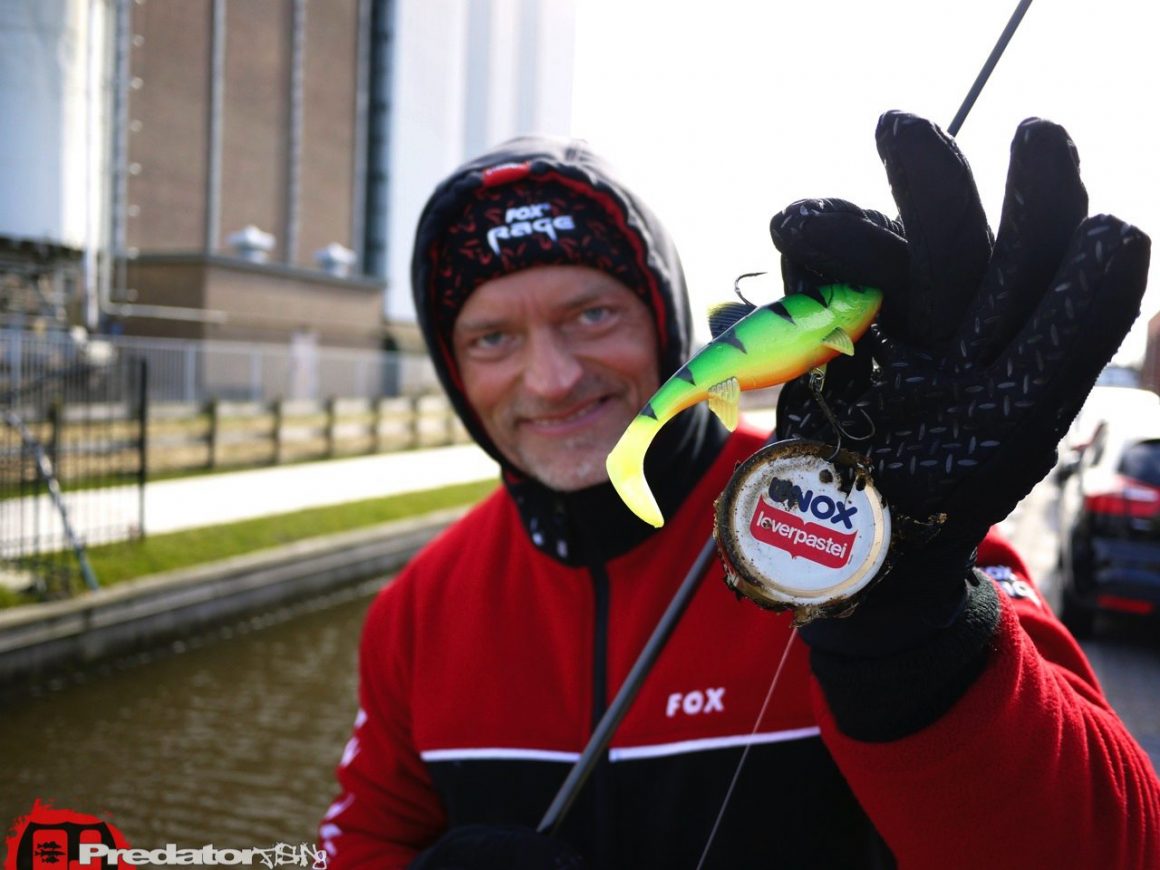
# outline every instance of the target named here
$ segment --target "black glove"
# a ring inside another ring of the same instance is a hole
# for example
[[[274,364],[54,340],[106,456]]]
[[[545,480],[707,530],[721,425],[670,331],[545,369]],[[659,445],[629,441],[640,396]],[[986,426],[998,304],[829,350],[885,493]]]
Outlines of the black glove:
[[[582,870],[586,866],[581,858],[561,841],[520,826],[467,825],[449,829],[435,844],[415,858],[409,866],[410,870]]]
[[[1055,463],[1055,447],[1137,315],[1146,280],[1150,241],[1141,231],[1107,215],[1087,218],[1087,195],[1079,179],[1077,151],[1062,127],[1036,118],[1023,122],[1015,135],[999,233],[994,243],[968,166],[953,140],[930,122],[894,111],[879,120],[876,139],[902,221],[837,200],[798,201],[772,219],[771,236],[780,253],[787,292],[836,281],[876,286],[884,290],[884,309],[851,358],[839,358],[828,366],[824,395],[848,433],[874,432],[866,442],[842,441],[844,446],[869,457],[875,481],[891,507],[896,533],[881,579],[849,618],[817,620],[801,632],[813,650],[840,656],[887,657],[929,646],[950,626],[963,623],[970,599],[974,550],[991,525],[1003,519]],[[836,436],[802,378],[785,385],[778,402],[777,437],[802,437],[833,444]],[[985,641],[955,638],[959,657]]]

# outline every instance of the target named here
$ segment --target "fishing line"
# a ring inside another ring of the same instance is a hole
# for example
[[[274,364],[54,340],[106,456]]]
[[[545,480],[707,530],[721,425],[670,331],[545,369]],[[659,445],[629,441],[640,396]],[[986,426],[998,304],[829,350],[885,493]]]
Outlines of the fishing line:
[[[793,627],[787,640],[780,662],[772,679],[750,735],[737,764],[731,781],[697,866],[697,870],[701,870],[706,860],[734,791],[754,740],[764,718],[767,709],[785,666],[792,643],[797,635],[797,628]]]

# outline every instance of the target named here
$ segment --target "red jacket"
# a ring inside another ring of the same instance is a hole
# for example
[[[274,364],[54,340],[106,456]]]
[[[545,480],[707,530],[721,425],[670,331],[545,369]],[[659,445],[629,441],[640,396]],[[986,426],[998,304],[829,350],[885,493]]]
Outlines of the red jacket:
[[[877,866],[885,853],[879,835],[901,867],[1155,867],[1160,859],[1160,789],[1148,759],[1110,709],[1082,652],[1038,597],[1020,558],[994,533],[980,547],[979,564],[994,574],[1002,613],[985,669],[948,713],[920,732],[892,742],[864,743],[840,734],[810,673],[807,649],[791,632],[789,618],[737,601],[714,564],[560,833],[597,867],[695,867],[746,742],[753,744],[705,866]],[[604,565],[569,568],[531,547],[509,495],[500,489],[424,550],[375,600],[361,642],[360,712],[337,772],[343,790],[320,829],[334,868],[402,866],[450,825],[478,822],[536,824],[711,530],[711,504],[736,466],[762,442],[756,432],[738,431],[680,511],[644,544]],[[754,724],[788,640],[788,660],[763,718]]]

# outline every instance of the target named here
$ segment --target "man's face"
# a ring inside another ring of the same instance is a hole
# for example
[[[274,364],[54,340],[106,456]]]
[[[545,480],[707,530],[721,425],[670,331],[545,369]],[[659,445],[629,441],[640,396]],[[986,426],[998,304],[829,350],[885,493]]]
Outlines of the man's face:
[[[581,266],[540,266],[482,283],[468,298],[453,328],[453,346],[468,400],[494,444],[513,465],[559,492],[577,490],[608,480],[604,460],[626,427],[659,386],[657,337],[653,317],[643,301],[625,285],[603,272]]]

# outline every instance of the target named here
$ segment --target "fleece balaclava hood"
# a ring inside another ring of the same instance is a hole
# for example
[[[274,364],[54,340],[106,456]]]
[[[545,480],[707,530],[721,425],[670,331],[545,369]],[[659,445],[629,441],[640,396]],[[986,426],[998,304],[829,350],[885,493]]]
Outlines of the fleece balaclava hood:
[[[650,531],[625,509],[608,483],[572,493],[557,493],[527,477],[497,449],[467,401],[451,343],[452,327],[466,299],[482,282],[539,265],[583,265],[608,273],[636,292],[652,312],[657,332],[661,381],[681,367],[691,352],[692,332],[685,277],[672,239],[649,209],[616,179],[610,167],[581,141],[521,136],[461,166],[436,187],[420,217],[412,263],[412,288],[420,325],[440,380],[462,421],[479,445],[498,461],[535,544],[566,563],[588,558],[594,548],[607,557],[626,549]],[[695,408],[671,423],[650,450],[646,466],[664,510],[674,510],[718,450],[724,434],[703,408]]]

